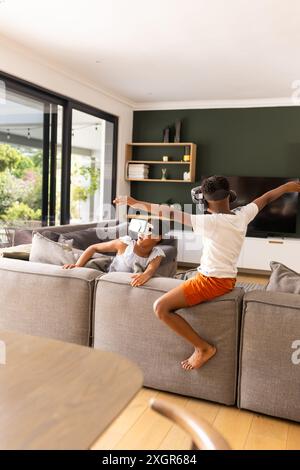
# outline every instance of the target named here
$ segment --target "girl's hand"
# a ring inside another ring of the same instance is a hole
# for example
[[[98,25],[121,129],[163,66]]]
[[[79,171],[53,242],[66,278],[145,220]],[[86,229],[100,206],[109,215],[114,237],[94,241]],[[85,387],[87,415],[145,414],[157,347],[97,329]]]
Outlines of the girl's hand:
[[[124,205],[133,206],[136,204],[137,200],[132,197],[128,196],[117,196],[113,202],[114,204],[119,205]]]
[[[131,286],[136,287],[143,285],[152,277],[149,274],[145,273],[140,273],[138,274],[134,274],[131,276],[133,280],[131,282]]]
[[[63,264],[63,269],[72,269],[78,267],[76,264],[65,264],[64,266]]]
[[[300,182],[298,181],[299,182],[293,181],[291,181],[286,183],[286,188],[287,188],[286,192],[300,192]]]

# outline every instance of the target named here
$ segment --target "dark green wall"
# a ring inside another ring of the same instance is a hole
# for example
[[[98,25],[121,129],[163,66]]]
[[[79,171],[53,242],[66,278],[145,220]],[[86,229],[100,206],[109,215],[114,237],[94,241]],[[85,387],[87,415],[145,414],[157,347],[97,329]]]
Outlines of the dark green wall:
[[[182,204],[190,203],[190,189],[198,184],[202,175],[222,174],[229,176],[267,176],[300,177],[300,107],[281,107],[277,108],[212,109],[153,111],[134,111],[133,142],[162,142],[163,128],[173,125],[177,119],[182,120],[181,142],[193,142],[197,144],[196,182],[191,184],[183,183],[155,183],[137,182],[131,183],[131,195],[137,199],[163,203],[168,201],[178,202]],[[154,158],[160,158],[162,153],[172,155],[172,150],[156,148],[151,150]],[[137,157],[144,158],[139,149]]]

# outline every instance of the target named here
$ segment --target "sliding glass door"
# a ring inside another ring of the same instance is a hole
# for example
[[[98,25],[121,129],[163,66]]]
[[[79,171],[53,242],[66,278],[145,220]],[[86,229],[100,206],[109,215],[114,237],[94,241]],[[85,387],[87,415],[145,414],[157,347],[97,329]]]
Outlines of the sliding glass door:
[[[50,184],[49,176],[57,155],[56,148],[56,140],[59,132],[57,114],[61,106],[29,92],[21,87],[15,86],[8,81],[2,81],[0,107],[0,220],[8,225],[26,225],[34,226],[47,225],[50,221]],[[52,206],[51,210],[56,210]]]
[[[117,131],[118,118],[86,105],[52,93],[0,73],[0,226],[27,225],[31,227],[43,225],[96,222],[102,219],[111,217],[110,206],[115,195]]]

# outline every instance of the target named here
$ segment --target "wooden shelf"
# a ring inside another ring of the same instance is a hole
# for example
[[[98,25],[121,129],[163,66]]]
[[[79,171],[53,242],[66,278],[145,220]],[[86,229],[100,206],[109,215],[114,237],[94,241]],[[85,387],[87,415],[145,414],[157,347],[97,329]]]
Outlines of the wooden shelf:
[[[177,143],[172,143],[174,142],[166,143],[163,142],[159,143],[154,143],[148,142],[146,143],[129,143],[126,145],[135,146],[154,146],[158,147],[159,146],[163,147],[168,146],[172,147],[177,146],[195,146],[195,144],[193,143],[188,143],[190,142],[184,143],[181,142]]]
[[[131,181],[148,182],[152,182],[171,183],[175,183],[173,182],[180,183],[189,183],[193,182],[191,180],[169,179],[142,179],[144,178],[138,179],[126,178],[126,181]]]
[[[196,144],[189,142],[170,143],[158,142],[149,142],[147,143],[130,143],[126,144],[125,165],[125,181],[148,182],[177,183],[190,183],[195,181],[196,165]],[[159,178],[149,178],[145,179],[141,178],[128,178],[128,168],[129,164],[165,165],[183,165],[188,168],[187,170],[190,174],[190,180],[178,179],[166,179],[166,180]],[[186,147],[187,145],[190,149],[190,161],[186,162],[179,160],[173,160],[165,162],[161,159],[161,160],[132,160],[133,150],[134,147]]]
[[[137,163],[137,164],[141,163],[146,164],[154,164],[167,165],[169,164],[190,165],[190,162],[178,161],[168,161],[166,162],[162,161],[140,160],[131,160],[126,163],[130,164],[134,163],[133,164]]]
[[[153,220],[172,221],[173,221],[173,219],[165,217],[161,217],[154,215],[150,213],[146,213],[148,214],[127,214],[126,218],[130,219],[134,218],[135,219],[139,219],[146,220],[144,219]]]

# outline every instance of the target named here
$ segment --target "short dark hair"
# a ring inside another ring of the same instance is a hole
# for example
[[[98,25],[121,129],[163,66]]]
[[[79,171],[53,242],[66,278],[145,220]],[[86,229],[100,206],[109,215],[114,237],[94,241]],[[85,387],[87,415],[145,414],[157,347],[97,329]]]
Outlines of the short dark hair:
[[[204,195],[210,195],[214,193],[219,190],[223,190],[228,191],[230,190],[230,186],[229,182],[226,177],[214,175],[205,179],[202,183],[202,191]]]

